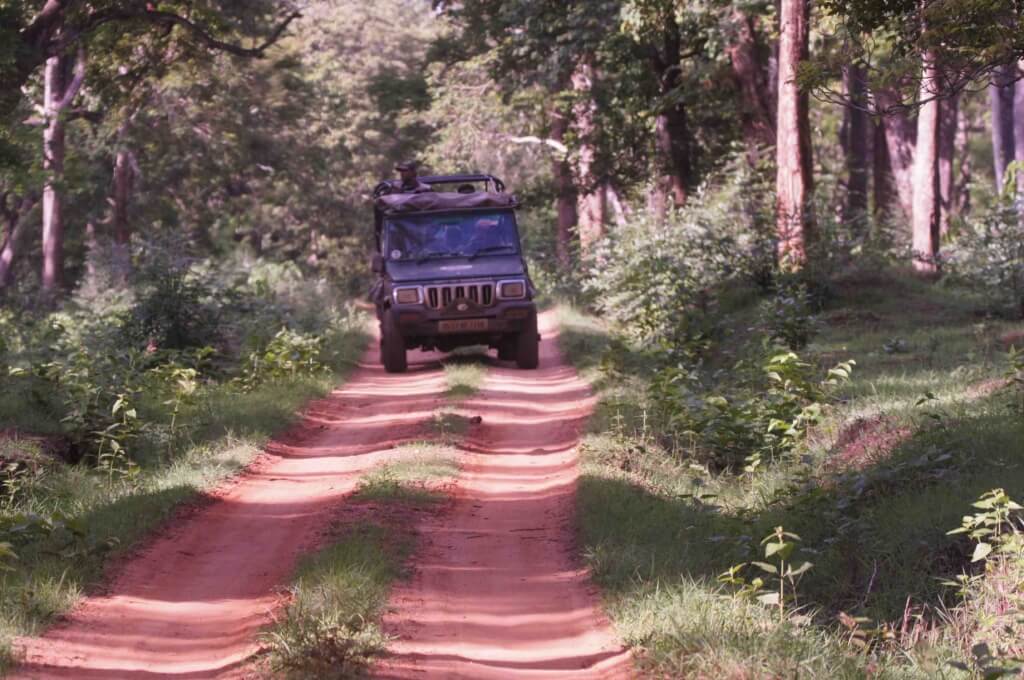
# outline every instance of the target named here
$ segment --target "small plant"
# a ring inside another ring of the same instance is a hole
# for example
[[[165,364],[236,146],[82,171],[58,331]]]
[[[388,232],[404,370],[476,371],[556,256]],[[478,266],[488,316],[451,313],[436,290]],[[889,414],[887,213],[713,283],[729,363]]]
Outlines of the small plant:
[[[764,549],[764,558],[771,561],[753,561],[736,565],[717,577],[720,583],[738,587],[737,596],[756,600],[764,605],[777,608],[780,620],[785,618],[787,605],[797,606],[797,586],[803,575],[814,567],[811,562],[803,561],[798,567],[794,567],[792,557],[797,545],[801,540],[799,536],[778,526],[760,542]],[[764,573],[764,577],[755,577],[749,581],[740,574],[749,564]]]
[[[1015,525],[1020,523],[1020,519],[1017,515],[1023,508],[1009,497],[1003,489],[997,488],[985,493],[971,506],[981,511],[973,514],[964,516],[961,526],[948,532],[948,535],[964,534],[977,541],[972,556],[971,562],[978,562],[1004,549],[1008,536],[1014,535],[1017,529]]]
[[[806,284],[799,283],[781,286],[779,290],[761,305],[761,321],[770,339],[781,343],[792,351],[799,351],[806,347],[817,331],[818,319],[812,312],[811,306],[812,300]]]
[[[251,352],[246,359],[242,374],[236,381],[243,389],[250,390],[266,381],[297,377],[299,375],[312,375],[326,371],[327,367],[321,362],[320,357],[323,346],[323,338],[316,335],[309,335],[283,327],[274,336],[264,350]]]
[[[111,415],[118,419],[100,431],[96,432],[99,442],[97,454],[97,469],[106,474],[108,486],[112,486],[115,475],[130,480],[135,478],[139,472],[138,466],[129,456],[125,444],[137,436],[141,425],[136,409],[130,405],[129,395],[120,394],[111,409]]]

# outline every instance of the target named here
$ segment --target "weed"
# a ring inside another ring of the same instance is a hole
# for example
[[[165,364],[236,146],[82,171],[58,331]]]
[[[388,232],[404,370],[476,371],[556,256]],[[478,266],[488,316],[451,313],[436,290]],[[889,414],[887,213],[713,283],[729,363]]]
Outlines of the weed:
[[[344,535],[336,542],[304,560],[300,566],[292,590],[292,600],[265,638],[271,649],[270,665],[275,672],[289,677],[348,678],[358,674],[385,649],[386,640],[376,621],[385,602],[390,583],[399,573],[410,546],[404,542],[398,544],[388,539],[389,529],[379,524],[370,524]]]

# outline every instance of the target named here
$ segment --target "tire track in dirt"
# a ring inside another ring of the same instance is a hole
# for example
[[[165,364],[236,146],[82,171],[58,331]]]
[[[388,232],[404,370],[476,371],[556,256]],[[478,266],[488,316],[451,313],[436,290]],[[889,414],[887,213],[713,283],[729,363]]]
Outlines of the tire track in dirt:
[[[436,356],[410,352],[410,373],[387,376],[370,350],[347,383],[307,409],[301,424],[270,446],[242,473],[212,492],[213,500],[182,511],[120,568],[103,595],[86,598],[65,620],[40,638],[21,638],[15,646],[24,652],[24,662],[9,678],[183,678],[244,677],[248,660],[258,649],[257,635],[279,603],[299,556],[318,547],[324,532],[344,508],[343,500],[367,470],[398,457],[395,445],[424,436],[424,425],[443,402],[446,384]]]
[[[575,557],[574,503],[578,473],[577,447],[582,428],[596,402],[588,385],[561,359],[555,341],[557,330],[552,316],[542,315],[541,369],[526,372],[497,365],[491,369],[479,393],[458,408],[465,416],[482,416],[482,421],[467,433],[452,510],[421,523],[414,577],[394,589],[384,629],[396,638],[389,658],[376,668],[373,676],[386,679],[437,678],[498,679],[523,678],[631,678],[631,656],[617,640],[608,621],[600,611],[596,591]]]

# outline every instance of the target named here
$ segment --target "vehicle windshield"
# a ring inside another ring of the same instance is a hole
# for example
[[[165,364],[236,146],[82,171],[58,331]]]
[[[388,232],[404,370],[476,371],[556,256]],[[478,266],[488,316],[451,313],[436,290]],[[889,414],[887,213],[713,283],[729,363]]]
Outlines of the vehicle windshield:
[[[514,254],[519,252],[514,216],[510,211],[469,212],[390,216],[387,221],[385,251],[390,260],[419,260],[448,257],[473,257],[486,254]]]

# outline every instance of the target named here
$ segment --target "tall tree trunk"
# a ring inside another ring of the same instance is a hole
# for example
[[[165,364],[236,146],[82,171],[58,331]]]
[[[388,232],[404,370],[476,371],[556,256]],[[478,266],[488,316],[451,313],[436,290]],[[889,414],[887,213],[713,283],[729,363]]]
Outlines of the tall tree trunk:
[[[959,108],[957,126],[954,144],[954,157],[957,161],[956,182],[954,180],[952,202],[955,213],[961,216],[967,216],[970,211],[970,187],[972,175],[971,155],[968,150],[969,136],[971,124],[966,108],[965,100]]]
[[[882,115],[887,153],[899,203],[905,217],[910,220],[913,212],[913,169],[917,126],[904,110],[895,107],[899,99],[894,92],[885,88],[880,88],[875,94],[879,111]]]
[[[1002,192],[1004,175],[1007,166],[1014,158],[1015,149],[1014,130],[1014,91],[1015,65],[1005,65],[997,68],[993,76],[992,82],[989,86],[989,94],[991,109],[991,123],[995,179],[997,192]]]
[[[845,216],[846,221],[857,224],[857,232],[862,230],[868,210],[868,165],[867,161],[868,149],[869,121],[866,109],[867,101],[866,72],[862,66],[850,66],[844,70],[844,87],[852,105],[846,108],[846,135],[845,142],[848,177]]]
[[[725,49],[731,63],[733,79],[740,98],[740,117],[748,159],[753,166],[757,164],[764,149],[775,145],[775,111],[772,93],[771,75],[761,57],[756,18],[733,6],[730,18],[734,34]]]
[[[38,196],[26,196],[9,209],[6,204],[6,196],[3,207],[4,219],[6,224],[3,245],[0,249],[0,290],[9,287],[13,282],[13,267],[19,253],[19,247],[29,222],[26,218],[26,214],[30,211],[37,201]]]
[[[555,180],[556,190],[557,229],[556,236],[556,258],[560,265],[567,267],[571,266],[572,243],[573,231],[577,224],[577,193],[572,174],[572,167],[566,154],[559,154],[552,159],[552,173]],[[555,110],[551,115],[551,139],[562,144],[569,125],[569,118],[563,111]]]
[[[42,287],[45,295],[55,296],[63,284],[63,254],[64,226],[62,210],[62,187],[65,153],[65,125],[60,104],[64,97],[65,79],[67,72],[67,56],[48,58],[45,69],[44,106],[46,118],[43,142],[43,169],[46,174],[42,200],[42,248],[43,254]]]
[[[47,60],[44,75],[44,97],[43,168],[45,175],[42,200],[43,219],[42,234],[43,265],[41,279],[44,297],[52,298],[58,295],[63,284],[64,252],[64,224],[62,208],[65,150],[65,112],[76,96],[83,84],[85,75],[85,54],[80,46],[77,59],[73,60],[67,56],[52,57]]]
[[[131,152],[126,149],[120,149],[115,156],[113,179],[113,194],[112,198],[113,210],[112,221],[114,242],[119,245],[126,245],[130,242],[131,234],[129,219],[129,204],[134,182],[134,165]]]
[[[1015,83],[1013,103],[1014,109],[1013,125],[1015,150],[1014,159],[1020,163],[1024,163],[1024,85],[1019,80]],[[1021,212],[1024,217],[1024,172],[1018,170],[1016,175],[1017,193]],[[1024,76],[1024,59],[1017,63],[1017,76]]]
[[[923,58],[921,89],[921,100],[925,102],[918,107],[917,136],[913,169],[913,186],[912,241],[914,269],[920,273],[933,274],[937,272],[937,257],[939,250],[938,153],[939,111],[939,99],[932,98],[938,89],[937,72],[932,52],[926,52]]]
[[[944,236],[949,232],[950,221],[954,208],[953,200],[956,138],[958,126],[960,94],[956,94],[940,102],[938,141],[939,206],[939,231],[940,237]]]
[[[874,124],[873,157],[873,192],[874,214],[876,219],[883,219],[891,217],[891,209],[897,197],[897,192],[887,145],[885,124],[880,120],[876,120]]]
[[[782,0],[780,20],[779,83],[777,125],[777,226],[780,262],[787,267],[798,269],[806,262],[808,247],[814,239],[814,227],[811,205],[813,185],[807,94],[800,92],[796,79],[798,64],[808,56],[808,40],[809,6],[805,0]]]
[[[680,60],[681,38],[678,24],[673,17],[668,19],[663,32],[662,45],[651,50],[650,62],[659,86],[659,108],[655,120],[655,156],[656,172],[658,179],[654,190],[664,197],[671,196],[676,208],[686,204],[691,173],[691,154],[687,116],[684,104],[675,94],[681,83]],[[667,207],[666,198],[658,198],[656,202]]]
[[[607,218],[606,186],[597,175],[596,168],[597,152],[594,141],[596,133],[596,103],[593,97],[594,74],[592,65],[585,58],[577,66],[571,78],[577,101],[573,108],[575,129],[579,143],[577,159],[578,215],[578,230],[582,256],[591,254],[594,244],[604,237]]]

